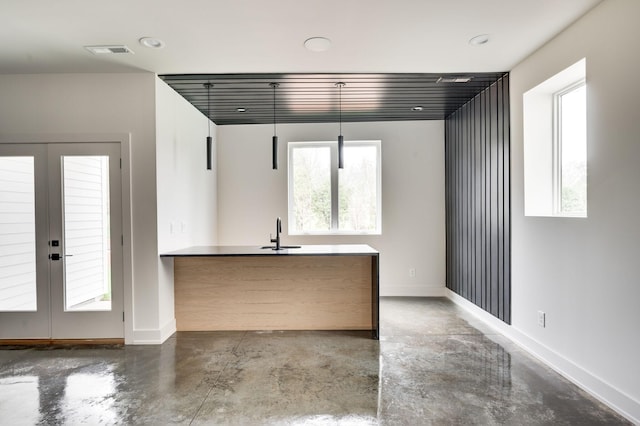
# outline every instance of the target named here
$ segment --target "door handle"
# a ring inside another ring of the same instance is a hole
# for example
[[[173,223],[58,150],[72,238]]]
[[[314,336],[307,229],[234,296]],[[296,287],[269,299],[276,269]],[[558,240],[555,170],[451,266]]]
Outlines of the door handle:
[[[51,253],[53,254],[49,254],[49,259],[52,260],[57,261],[62,259],[62,257],[71,257],[74,255],[67,255],[61,256],[60,254],[56,253]]]

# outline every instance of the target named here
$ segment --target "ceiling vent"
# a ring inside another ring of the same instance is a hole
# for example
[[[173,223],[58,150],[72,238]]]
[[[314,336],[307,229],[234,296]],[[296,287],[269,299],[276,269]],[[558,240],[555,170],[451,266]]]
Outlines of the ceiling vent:
[[[441,77],[435,82],[438,83],[468,83],[473,78],[470,76],[448,76],[446,77]]]
[[[96,46],[84,46],[87,50],[94,54],[98,55],[103,54],[133,54],[134,52],[125,45],[98,45]]]

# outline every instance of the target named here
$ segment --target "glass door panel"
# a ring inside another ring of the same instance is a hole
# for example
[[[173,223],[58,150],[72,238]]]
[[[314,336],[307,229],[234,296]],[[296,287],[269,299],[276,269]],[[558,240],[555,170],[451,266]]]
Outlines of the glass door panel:
[[[0,144],[0,339],[41,338],[48,338],[50,334],[49,283],[49,252],[48,241],[47,166],[46,147],[39,144]]]
[[[48,148],[50,229],[50,240],[59,242],[58,251],[59,261],[51,261],[51,302],[52,338],[60,339],[107,338],[124,338],[123,316],[122,239],[120,180],[120,145],[116,143],[74,143],[70,144],[50,144]]]
[[[111,253],[110,230],[109,175],[109,156],[62,156],[63,189],[63,220],[65,248],[64,288],[65,300],[65,311],[111,311],[111,288],[110,265]]]
[[[34,156],[5,156],[0,158],[0,311],[37,311],[36,253],[35,238],[36,225],[35,220],[35,197]]]

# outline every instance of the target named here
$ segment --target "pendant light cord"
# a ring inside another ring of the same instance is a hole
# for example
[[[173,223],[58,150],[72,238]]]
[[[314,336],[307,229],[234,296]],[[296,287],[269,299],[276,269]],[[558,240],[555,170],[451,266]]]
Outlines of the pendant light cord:
[[[273,119],[274,133],[274,137],[276,134],[276,89],[281,84],[274,82],[268,84],[273,88]]]
[[[342,134],[342,87],[346,85],[344,82],[338,82],[334,84],[339,88],[339,130],[341,136]]]
[[[342,115],[341,98],[341,94],[343,83],[338,83],[339,87],[339,132],[341,136],[342,134]]]
[[[208,135],[210,138],[211,134],[211,120],[210,111],[211,107],[210,100],[210,92],[212,84],[209,82],[204,85],[207,87],[207,108],[208,128]]]

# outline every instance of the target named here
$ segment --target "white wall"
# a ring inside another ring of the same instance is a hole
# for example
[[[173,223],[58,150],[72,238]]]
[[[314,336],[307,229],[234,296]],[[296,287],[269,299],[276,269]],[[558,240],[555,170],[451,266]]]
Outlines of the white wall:
[[[206,170],[206,140],[209,120],[200,112],[161,80],[156,78],[156,143],[157,180],[158,254],[190,246],[207,245],[215,245],[217,240],[216,170]],[[163,258],[159,265],[159,307],[160,327],[163,338],[175,331],[173,273],[173,259]],[[211,132],[214,142],[212,162],[215,165],[215,153],[216,125],[211,123]]]
[[[132,289],[127,289],[131,294],[124,300],[134,300],[131,309],[133,320],[126,323],[125,333],[128,343],[137,339],[136,335],[147,336],[146,330],[158,331],[159,325],[158,303],[148,302],[158,300],[158,274],[156,207],[155,153],[155,76],[150,73],[122,74],[76,74],[0,75],[0,128],[3,133],[22,134],[80,134],[89,135],[111,133],[129,133],[131,140],[132,255],[134,264]]]
[[[287,141],[321,141],[337,139],[338,124],[283,124],[276,127],[279,138],[279,171],[271,170],[271,139],[273,127],[268,125],[218,126],[218,232],[220,245],[269,245],[269,234],[275,232],[275,220],[279,215],[283,220],[283,244],[368,244],[380,251],[380,286],[382,295],[423,296],[444,294],[445,276],[444,139],[444,126],[442,121],[414,122],[343,123],[343,133],[347,140],[382,140],[382,236],[287,236]],[[409,268],[416,268],[415,278],[409,277]]]
[[[625,413],[640,422],[640,273],[640,225],[638,220],[640,209],[640,83],[640,56],[638,52],[640,4],[637,0],[609,0],[601,4],[549,43],[514,68],[511,73],[512,161],[512,299],[513,327],[529,338],[539,354],[546,351],[548,360]],[[588,219],[524,217],[523,188],[523,126],[522,97],[524,92],[586,56],[588,140]],[[546,311],[548,325],[544,329],[537,325],[537,310]]]

